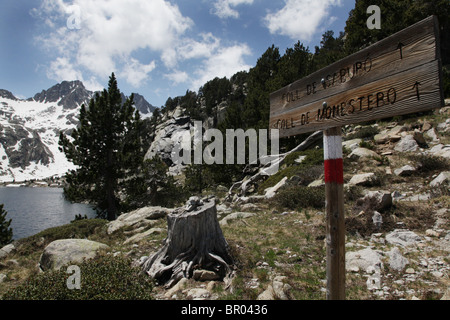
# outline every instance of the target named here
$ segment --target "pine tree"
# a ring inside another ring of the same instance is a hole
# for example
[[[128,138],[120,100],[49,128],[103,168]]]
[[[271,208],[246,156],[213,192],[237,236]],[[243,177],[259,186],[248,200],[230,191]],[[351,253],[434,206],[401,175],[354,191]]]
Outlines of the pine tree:
[[[7,220],[6,217],[7,213],[3,208],[4,204],[0,204],[0,247],[1,247],[10,243],[12,239],[13,233],[12,228],[11,230],[10,226],[12,220],[11,219]]]
[[[71,133],[71,140],[62,133],[60,135],[60,150],[64,152],[67,158],[79,167],[75,170],[71,170],[66,176],[68,185],[64,190],[66,197],[73,201],[87,200],[95,204],[98,212],[109,220],[114,220],[120,212],[120,202],[117,194],[125,177],[129,180],[143,162],[144,152],[140,135],[142,123],[138,112],[133,106],[133,94],[123,104],[114,73],[111,74],[107,91],[105,88],[101,94],[96,93],[89,103],[89,107],[81,106],[79,118],[80,126]]]

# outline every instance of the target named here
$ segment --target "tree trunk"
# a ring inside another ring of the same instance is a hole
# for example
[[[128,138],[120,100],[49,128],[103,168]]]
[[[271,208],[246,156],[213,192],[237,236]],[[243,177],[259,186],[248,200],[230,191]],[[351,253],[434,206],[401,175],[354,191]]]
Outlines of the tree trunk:
[[[106,194],[107,216],[107,221],[114,221],[117,217],[117,212],[115,192],[115,183],[113,175],[114,170],[113,165],[113,150],[108,148],[107,155],[107,163],[105,175],[106,185]]]
[[[233,262],[229,252],[229,248],[221,230],[217,218],[217,213],[214,199],[207,202],[197,202],[198,206],[183,208],[181,212],[176,212],[169,214],[167,218],[168,226],[168,235],[162,248],[143,263],[143,268],[145,272],[158,281],[158,284],[164,284],[169,288],[184,277],[191,278],[195,269],[204,269],[216,272],[222,279],[231,274],[231,266]]]

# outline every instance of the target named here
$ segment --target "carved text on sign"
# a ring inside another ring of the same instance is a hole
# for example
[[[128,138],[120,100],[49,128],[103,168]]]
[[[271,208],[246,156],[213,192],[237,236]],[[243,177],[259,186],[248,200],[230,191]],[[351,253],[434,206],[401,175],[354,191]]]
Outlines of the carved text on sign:
[[[443,102],[438,26],[437,18],[432,16],[366,48],[288,85],[270,94],[270,111],[269,128],[280,129],[280,137],[284,137],[350,124],[428,110],[442,106]]]
[[[373,63],[371,58],[367,57],[364,61],[358,61],[354,63],[350,66],[340,69],[332,73],[324,75],[319,82],[314,82],[307,84],[305,89],[303,93],[298,88],[294,91],[290,91],[282,94],[281,98],[284,103],[290,103],[301,99],[303,96],[308,95],[316,94],[319,87],[326,89],[337,85],[342,84],[357,77],[362,76],[370,72],[372,68]]]

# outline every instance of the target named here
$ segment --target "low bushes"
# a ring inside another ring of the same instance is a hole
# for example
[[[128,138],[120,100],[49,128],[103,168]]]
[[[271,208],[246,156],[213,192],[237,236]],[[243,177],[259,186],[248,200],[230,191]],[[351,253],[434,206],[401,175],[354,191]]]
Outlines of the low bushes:
[[[294,210],[300,210],[303,208],[311,207],[317,209],[324,208],[325,204],[325,187],[315,187],[293,186],[289,186],[282,189],[274,196],[273,201],[273,206]]]
[[[67,281],[71,274],[66,272],[65,267],[58,271],[50,271],[43,273],[34,275],[21,285],[7,292],[3,295],[2,299],[7,300],[120,300],[147,300],[152,299],[151,293],[153,286],[150,277],[141,273],[139,269],[131,266],[131,260],[118,256],[104,255],[92,260],[85,261],[78,265],[80,269],[80,279],[81,289],[69,289],[67,285]]]

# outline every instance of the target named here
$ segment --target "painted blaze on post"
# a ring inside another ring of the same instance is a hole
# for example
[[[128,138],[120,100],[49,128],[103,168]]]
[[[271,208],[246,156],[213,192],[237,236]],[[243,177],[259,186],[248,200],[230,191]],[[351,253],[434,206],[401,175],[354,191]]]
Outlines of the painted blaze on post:
[[[441,81],[441,69],[437,17],[431,16],[395,34],[281,89],[270,95],[270,113],[269,128],[280,130],[280,137],[292,136],[297,134],[378,119],[433,109],[443,106],[443,97]]]

